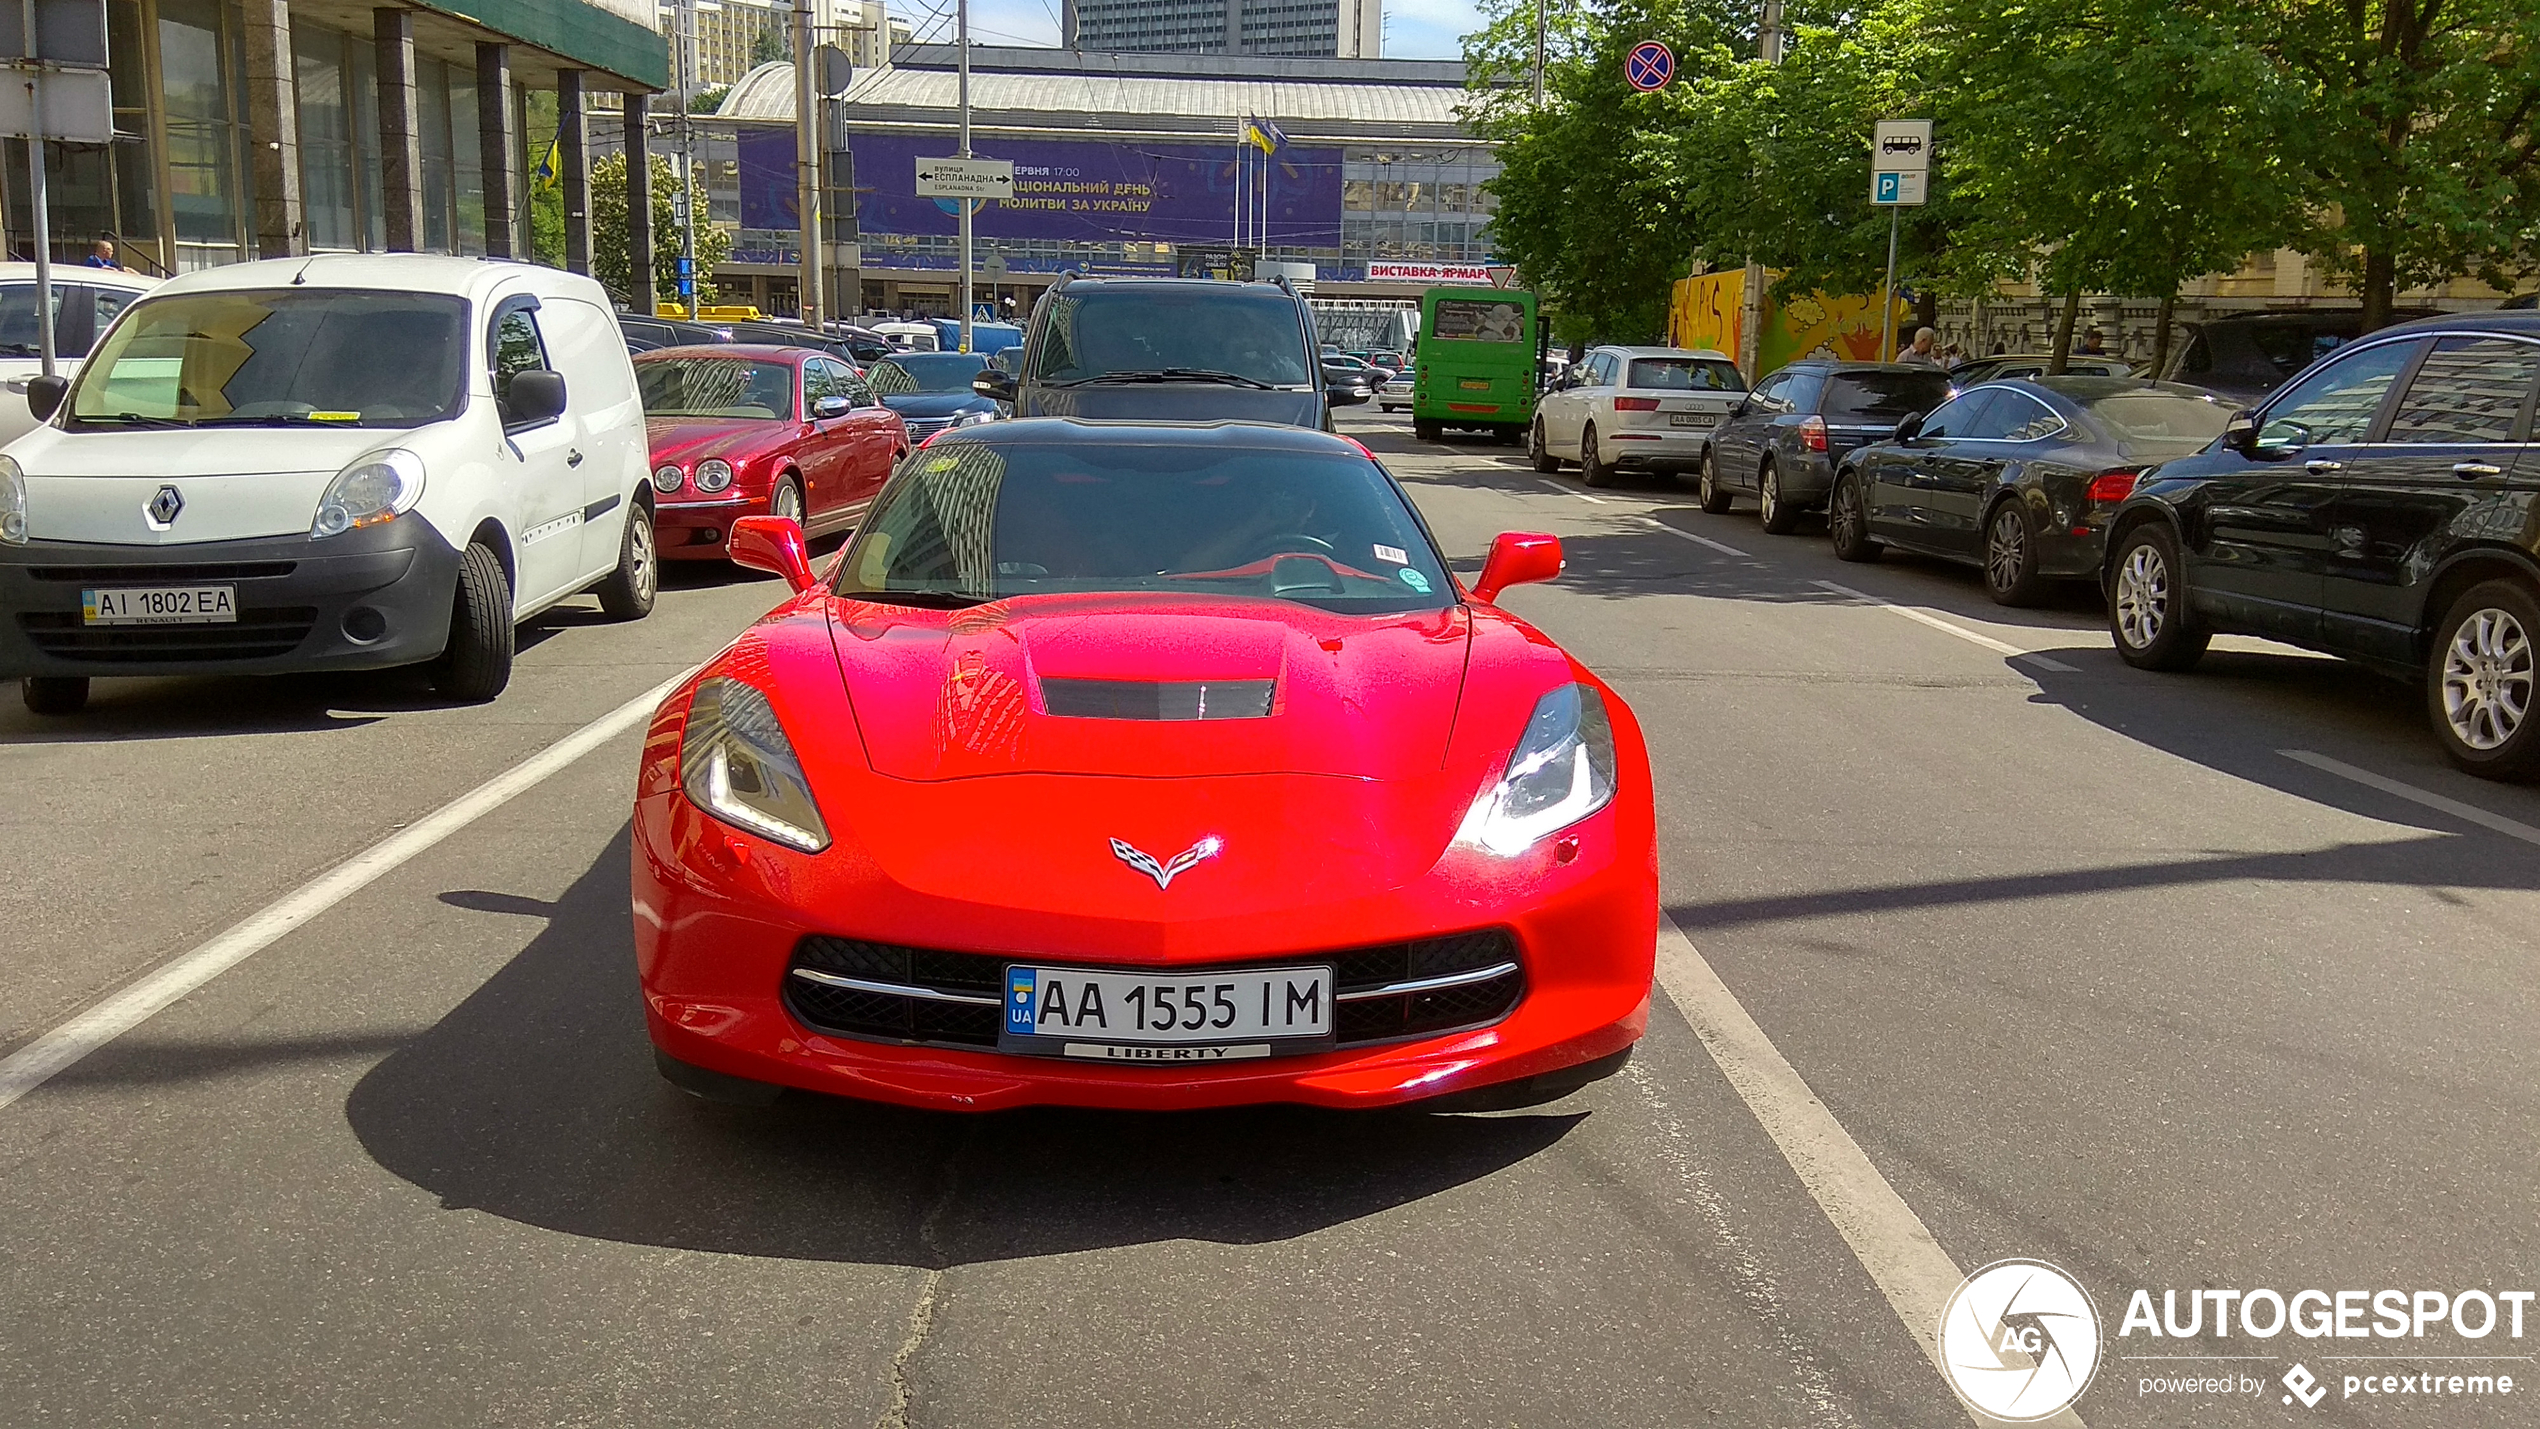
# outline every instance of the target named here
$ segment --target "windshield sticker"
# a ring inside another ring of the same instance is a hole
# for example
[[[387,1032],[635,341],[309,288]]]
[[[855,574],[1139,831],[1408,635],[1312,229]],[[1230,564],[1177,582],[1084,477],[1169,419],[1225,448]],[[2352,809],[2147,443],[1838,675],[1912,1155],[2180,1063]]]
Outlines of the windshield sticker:
[[[1418,571],[1407,567],[1396,573],[1403,582],[1417,592],[1425,594],[1431,590],[1428,580]]]
[[[310,420],[322,422],[360,422],[361,414],[357,411],[322,411],[314,410],[306,414]]]
[[[1373,546],[1373,553],[1378,559],[1398,565],[1409,565],[1408,558],[1405,549],[1388,545],[1378,544]]]

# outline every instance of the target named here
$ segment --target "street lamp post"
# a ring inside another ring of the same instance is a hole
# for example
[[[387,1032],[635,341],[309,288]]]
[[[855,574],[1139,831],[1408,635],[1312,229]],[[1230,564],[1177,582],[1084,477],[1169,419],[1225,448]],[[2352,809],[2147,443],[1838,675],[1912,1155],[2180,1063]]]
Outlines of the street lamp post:
[[[973,350],[973,210],[977,200],[959,199],[960,293],[960,350],[966,353]],[[957,0],[958,99],[959,103],[959,157],[966,160],[972,157],[969,34],[969,0]]]

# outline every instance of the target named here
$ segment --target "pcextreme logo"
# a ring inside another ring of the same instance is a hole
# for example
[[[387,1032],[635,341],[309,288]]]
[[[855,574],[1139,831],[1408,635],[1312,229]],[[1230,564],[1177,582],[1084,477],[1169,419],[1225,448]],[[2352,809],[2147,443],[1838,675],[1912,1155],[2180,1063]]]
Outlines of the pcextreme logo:
[[[1992,1418],[2012,1422],[2033,1422],[2054,1416],[2073,1404],[2089,1386],[2101,1356],[2101,1322],[2084,1287],[2058,1267],[2037,1260],[2007,1259],[1984,1266],[1966,1278],[1945,1307],[1938,1333],[1939,1356],[1953,1388],[1970,1407]]]

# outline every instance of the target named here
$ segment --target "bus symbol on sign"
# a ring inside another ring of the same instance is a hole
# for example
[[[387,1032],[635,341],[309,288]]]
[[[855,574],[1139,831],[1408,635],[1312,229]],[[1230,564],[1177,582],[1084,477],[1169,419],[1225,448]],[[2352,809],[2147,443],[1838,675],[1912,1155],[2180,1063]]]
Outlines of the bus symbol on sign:
[[[1632,49],[1627,57],[1626,74],[1628,83],[1637,91],[1646,93],[1660,89],[1668,83],[1674,73],[1675,63],[1671,50],[1663,43],[1654,40],[1641,42]]]

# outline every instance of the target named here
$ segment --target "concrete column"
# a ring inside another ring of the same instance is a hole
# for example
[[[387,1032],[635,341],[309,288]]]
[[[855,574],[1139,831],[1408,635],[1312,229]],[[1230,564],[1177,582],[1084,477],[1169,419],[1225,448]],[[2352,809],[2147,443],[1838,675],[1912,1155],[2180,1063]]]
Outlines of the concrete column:
[[[589,160],[584,111],[584,70],[560,68],[557,79],[559,126],[556,152],[564,209],[565,266],[569,271],[586,275],[590,273],[591,234],[588,193]]]
[[[272,258],[296,256],[307,252],[297,135],[294,60],[287,0],[242,0],[245,77],[255,207],[254,244],[257,257]]]
[[[476,47],[477,63],[476,89],[488,256],[502,258],[517,256],[517,208],[521,191],[517,163],[517,144],[507,44],[479,42]]]
[[[1225,17],[1224,49],[1227,54],[1244,54],[1242,23],[1243,0],[1226,0]]]
[[[386,249],[393,252],[416,252],[423,248],[423,200],[413,11],[384,7],[373,10],[381,149],[381,184]]]
[[[647,123],[650,95],[642,93],[625,94],[624,149],[627,165],[626,196],[627,223],[626,246],[629,268],[631,309],[643,316],[653,316],[656,306],[655,274]]]

